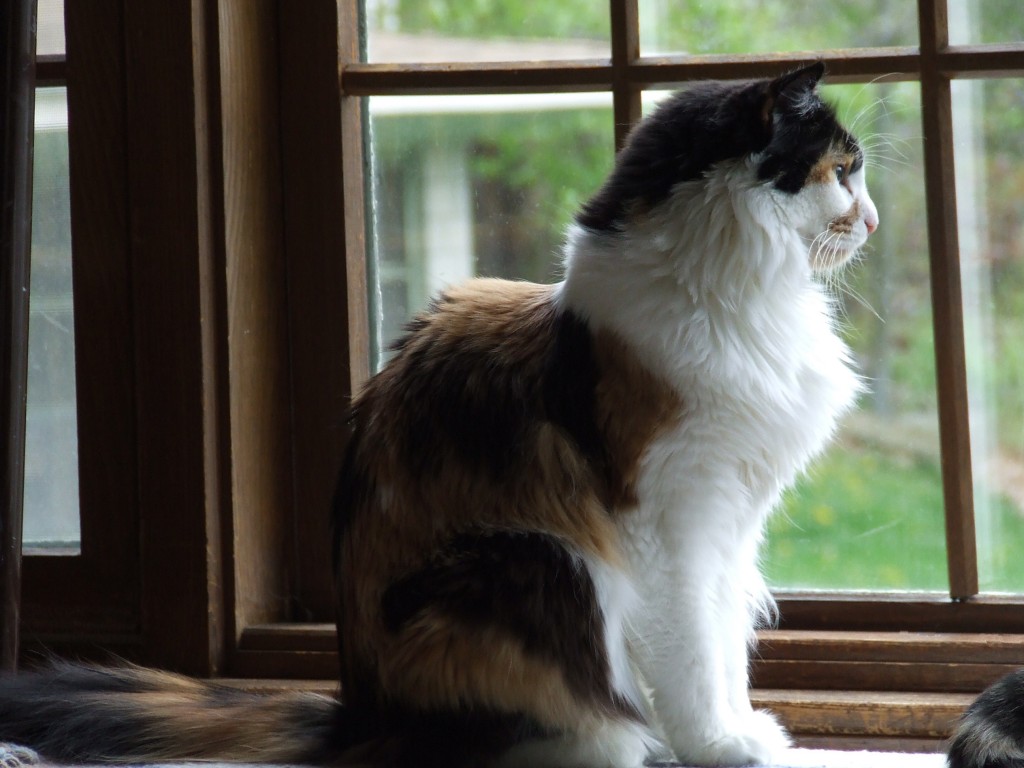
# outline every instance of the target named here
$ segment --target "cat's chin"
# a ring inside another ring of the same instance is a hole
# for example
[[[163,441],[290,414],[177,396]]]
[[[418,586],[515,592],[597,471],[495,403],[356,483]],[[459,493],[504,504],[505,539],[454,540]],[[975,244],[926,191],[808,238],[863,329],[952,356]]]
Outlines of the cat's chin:
[[[855,243],[848,246],[844,244],[825,248],[810,246],[808,257],[812,272],[819,274],[828,274],[840,270],[848,264],[856,255],[863,243]]]

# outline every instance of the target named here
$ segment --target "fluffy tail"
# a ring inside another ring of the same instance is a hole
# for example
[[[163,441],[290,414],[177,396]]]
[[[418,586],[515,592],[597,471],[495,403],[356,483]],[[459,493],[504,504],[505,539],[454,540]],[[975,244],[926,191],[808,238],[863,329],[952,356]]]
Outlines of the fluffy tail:
[[[949,768],[1021,768],[1024,764],[1024,669],[1004,677],[981,694],[965,713],[951,744],[948,759]]]
[[[235,762],[294,763],[338,762],[353,746],[374,739],[368,728],[336,700],[313,693],[289,692],[264,696],[157,671],[129,666],[105,668],[58,663],[44,670],[0,679],[0,740],[31,747],[47,758],[71,763],[90,762],[133,763],[192,760]]]

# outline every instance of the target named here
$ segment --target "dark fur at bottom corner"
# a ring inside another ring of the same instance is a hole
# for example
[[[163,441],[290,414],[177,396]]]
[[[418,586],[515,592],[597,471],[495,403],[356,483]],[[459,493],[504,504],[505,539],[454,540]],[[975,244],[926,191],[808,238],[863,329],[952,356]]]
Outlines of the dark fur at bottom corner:
[[[1006,676],[984,691],[966,711],[953,738],[949,751],[949,768],[1024,768],[1024,670],[1019,670]]]

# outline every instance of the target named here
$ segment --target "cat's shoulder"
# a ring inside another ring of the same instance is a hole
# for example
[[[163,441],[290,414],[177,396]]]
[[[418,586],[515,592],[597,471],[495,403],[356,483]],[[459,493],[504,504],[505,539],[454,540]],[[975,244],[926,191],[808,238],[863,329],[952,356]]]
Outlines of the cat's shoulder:
[[[391,348],[400,354],[421,343],[435,344],[474,337],[479,344],[493,344],[503,340],[515,341],[507,337],[510,332],[517,331],[519,336],[535,337],[550,326],[556,314],[556,286],[495,278],[476,278],[447,287],[436,296],[423,311],[415,315],[406,326],[403,333]]]

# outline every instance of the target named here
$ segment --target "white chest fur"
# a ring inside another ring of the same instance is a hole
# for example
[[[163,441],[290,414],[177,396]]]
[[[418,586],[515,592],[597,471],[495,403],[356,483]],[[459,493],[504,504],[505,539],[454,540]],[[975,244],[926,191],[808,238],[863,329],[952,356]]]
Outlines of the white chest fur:
[[[840,415],[851,406],[861,386],[849,363],[849,351],[836,334],[830,301],[811,274],[807,244],[786,225],[786,215],[776,194],[751,181],[749,168],[740,164],[676,189],[671,201],[626,233],[596,235],[579,229],[570,232],[566,280],[560,295],[567,307],[621,336],[647,366],[677,389],[686,409],[677,429],[661,438],[648,453],[641,491],[678,496],[686,479],[713,478],[716,484],[736,482],[751,512],[759,517],[831,436]]]

